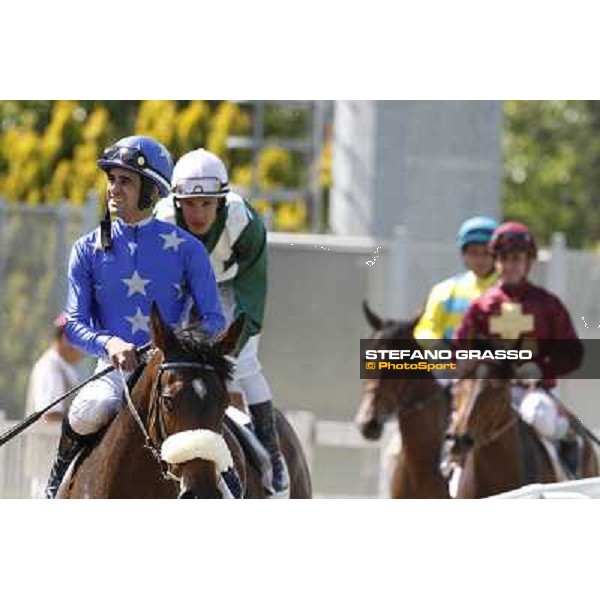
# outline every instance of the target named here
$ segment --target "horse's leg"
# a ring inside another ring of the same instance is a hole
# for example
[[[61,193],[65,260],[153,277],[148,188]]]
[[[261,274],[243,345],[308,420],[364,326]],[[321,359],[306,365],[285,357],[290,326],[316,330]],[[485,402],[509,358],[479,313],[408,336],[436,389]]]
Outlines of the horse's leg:
[[[407,489],[406,479],[404,465],[404,454],[401,452],[394,457],[393,464],[392,473],[390,481],[390,498],[395,499],[407,498],[409,493]]]
[[[290,478],[290,498],[295,499],[306,499],[312,497],[312,487],[309,467],[300,441],[295,431],[282,413],[275,407],[275,419],[280,441],[281,449],[285,457],[288,467]]]
[[[465,459],[460,475],[460,477],[457,489],[456,498],[461,499],[471,499],[481,497],[478,491],[478,484],[476,470],[476,463],[474,453],[470,452]]]

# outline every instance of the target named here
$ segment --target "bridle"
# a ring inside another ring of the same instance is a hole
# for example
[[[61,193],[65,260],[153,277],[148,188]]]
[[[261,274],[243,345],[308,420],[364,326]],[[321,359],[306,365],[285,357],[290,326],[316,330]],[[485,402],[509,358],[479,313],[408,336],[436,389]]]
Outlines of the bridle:
[[[197,362],[183,361],[162,363],[158,368],[158,374],[151,395],[148,411],[147,421],[151,424],[153,415],[156,412],[156,421],[158,425],[158,440],[153,440],[148,431],[148,427],[143,421],[131,397],[124,374],[121,368],[118,369],[124,384],[124,392],[128,407],[144,438],[144,446],[157,462],[160,467],[162,478],[180,483],[181,479],[171,471],[167,462],[162,459],[160,449],[163,442],[169,437],[164,421],[164,417],[160,408],[160,400],[162,393],[162,376],[165,371],[180,369],[191,369],[212,372],[216,372],[213,366]]]

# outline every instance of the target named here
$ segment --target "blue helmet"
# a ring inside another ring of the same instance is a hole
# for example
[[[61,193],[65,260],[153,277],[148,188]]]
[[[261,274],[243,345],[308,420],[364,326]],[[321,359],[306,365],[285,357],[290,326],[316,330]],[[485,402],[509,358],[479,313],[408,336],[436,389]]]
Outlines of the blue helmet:
[[[153,184],[157,186],[161,196],[166,197],[169,193],[173,167],[173,163],[170,153],[162,144],[147,136],[131,136],[122,139],[105,149],[101,157],[97,162],[98,166],[105,171],[115,167],[123,168],[139,174],[142,178],[143,186],[140,201],[140,208],[145,208],[150,205],[148,184]]]
[[[466,220],[460,227],[457,238],[457,245],[461,250],[467,245],[471,243],[478,243],[487,244],[491,239],[495,229],[498,227],[498,223],[493,219],[489,217],[478,216]]]

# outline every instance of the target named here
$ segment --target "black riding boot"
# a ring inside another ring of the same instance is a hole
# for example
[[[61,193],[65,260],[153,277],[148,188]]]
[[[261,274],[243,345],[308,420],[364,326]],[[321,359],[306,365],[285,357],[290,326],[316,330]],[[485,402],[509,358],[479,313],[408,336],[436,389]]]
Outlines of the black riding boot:
[[[63,417],[61,436],[58,447],[57,455],[54,462],[45,491],[45,497],[50,500],[55,498],[63,478],[71,462],[79,452],[82,449],[88,444],[95,435],[87,436],[83,436],[76,433],[71,427],[68,421],[68,416]]]
[[[257,436],[269,454],[271,460],[273,472],[273,477],[272,486],[274,490],[273,498],[289,498],[289,492],[290,484],[289,475],[286,463],[282,455],[280,448],[272,402],[270,400],[259,404],[249,406],[253,418],[255,431]]]

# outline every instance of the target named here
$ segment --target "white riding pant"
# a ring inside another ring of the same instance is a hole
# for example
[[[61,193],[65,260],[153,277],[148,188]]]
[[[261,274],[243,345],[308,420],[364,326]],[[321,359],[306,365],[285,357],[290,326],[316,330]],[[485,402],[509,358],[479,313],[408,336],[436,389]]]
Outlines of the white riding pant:
[[[249,338],[235,361],[235,368],[232,381],[228,382],[227,386],[228,392],[243,394],[247,405],[256,405],[272,399],[272,394],[268,383],[262,371],[262,367],[258,358],[258,350],[260,338],[260,333]],[[219,284],[219,295],[223,313],[229,326],[231,325],[235,312],[235,296],[233,288],[227,283]]]
[[[567,433],[569,429],[569,422],[566,416],[560,412],[556,403],[545,390],[538,388],[530,390],[521,386],[511,386],[511,398],[513,407],[517,410],[524,422],[533,427],[540,435],[553,441],[557,441],[563,438]]]
[[[235,368],[232,381],[228,382],[227,388],[229,392],[238,393],[242,393],[248,405],[254,405],[262,403],[272,399],[272,394],[268,383],[262,371],[262,367],[258,358],[258,350],[260,338],[260,334],[250,337],[235,361]]]
[[[113,418],[119,410],[124,390],[124,385],[119,372],[114,370],[106,375],[86,385],[77,395],[72,403],[68,414],[69,424],[75,432],[81,435],[89,435],[97,432]],[[95,369],[95,374],[112,364],[107,358],[100,358]],[[126,379],[130,373],[124,372]]]

